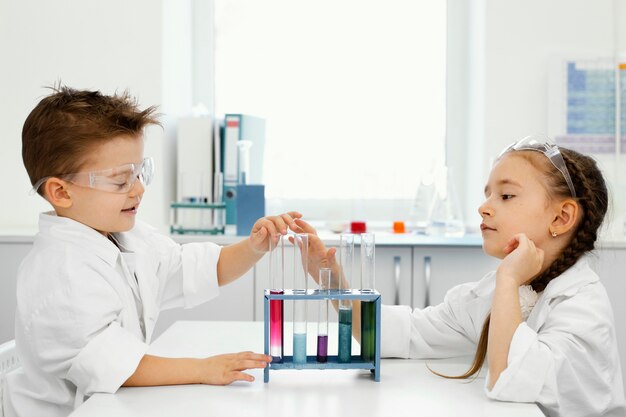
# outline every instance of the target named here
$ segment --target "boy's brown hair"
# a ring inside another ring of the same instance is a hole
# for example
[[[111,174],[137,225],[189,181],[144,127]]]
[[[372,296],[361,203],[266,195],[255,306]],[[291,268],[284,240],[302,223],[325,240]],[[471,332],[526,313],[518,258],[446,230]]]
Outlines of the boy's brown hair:
[[[93,147],[121,135],[136,136],[141,135],[145,127],[150,124],[160,124],[155,113],[156,107],[152,106],[140,111],[137,102],[127,91],[109,96],[97,91],[76,90],[66,86],[51,87],[53,93],[42,99],[27,117],[22,130],[22,158],[32,185],[43,178],[79,172],[86,160],[85,155],[91,151]]]

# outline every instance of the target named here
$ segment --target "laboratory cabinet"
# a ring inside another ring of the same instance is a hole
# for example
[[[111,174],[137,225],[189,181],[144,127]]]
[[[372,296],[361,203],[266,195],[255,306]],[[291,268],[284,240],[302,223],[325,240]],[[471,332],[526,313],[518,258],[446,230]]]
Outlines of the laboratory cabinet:
[[[442,246],[414,246],[413,251],[413,308],[423,308],[430,305],[437,305],[443,301],[446,293],[450,288],[460,284],[479,280],[487,273],[496,269],[498,264],[498,259],[486,255],[480,246],[460,246],[456,247]]]
[[[164,331],[177,321],[182,320],[223,321],[251,321],[254,313],[253,305],[254,269],[250,269],[246,274],[235,281],[225,286],[220,287],[220,295],[208,302],[189,309],[179,308],[161,311],[155,327],[153,339],[157,337]]]
[[[16,294],[17,272],[20,264],[32,247],[32,241],[24,241],[22,242],[0,243],[0,344],[14,338],[14,321],[16,305]]]

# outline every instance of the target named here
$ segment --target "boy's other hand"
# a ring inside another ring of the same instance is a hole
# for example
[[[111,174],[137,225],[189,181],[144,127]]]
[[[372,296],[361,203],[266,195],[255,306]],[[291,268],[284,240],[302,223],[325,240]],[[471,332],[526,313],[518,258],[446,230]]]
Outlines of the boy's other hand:
[[[259,253],[264,253],[269,251],[269,237],[273,238],[274,243],[278,240],[278,236],[287,234],[288,229],[298,233],[304,232],[295,220],[301,218],[303,214],[293,211],[276,216],[267,216],[260,219],[253,225],[250,236],[250,243],[254,252]]]
[[[237,381],[254,382],[254,377],[242,371],[248,369],[261,368],[265,368],[272,359],[271,356],[249,352],[239,352],[241,353],[225,354],[202,359],[203,367],[201,380],[203,384],[214,385],[227,385]]]

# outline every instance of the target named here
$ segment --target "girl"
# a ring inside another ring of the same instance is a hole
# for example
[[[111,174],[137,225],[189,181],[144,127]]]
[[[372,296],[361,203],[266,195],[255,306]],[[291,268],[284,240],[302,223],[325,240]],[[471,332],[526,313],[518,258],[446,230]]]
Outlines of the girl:
[[[560,149],[548,140],[528,137],[506,148],[494,164],[485,188],[485,201],[479,208],[484,252],[502,260],[497,270],[475,283],[464,284],[451,289],[440,305],[412,311],[409,306],[382,306],[382,356],[408,358],[440,358],[476,353],[473,363],[466,373],[451,378],[467,378],[477,373],[487,359],[488,367],[485,390],[488,397],[502,401],[536,402],[548,416],[626,416],[626,408],[612,310],[604,287],[590,267],[585,255],[592,250],[608,205],[607,189],[601,173],[593,159],[568,149]],[[327,251],[314,235],[308,253],[314,262],[310,267],[331,266],[336,281],[340,274],[333,247]],[[353,308],[355,338],[360,339],[360,304],[355,302]],[[295,220],[300,227],[315,235],[314,230],[303,221]]]

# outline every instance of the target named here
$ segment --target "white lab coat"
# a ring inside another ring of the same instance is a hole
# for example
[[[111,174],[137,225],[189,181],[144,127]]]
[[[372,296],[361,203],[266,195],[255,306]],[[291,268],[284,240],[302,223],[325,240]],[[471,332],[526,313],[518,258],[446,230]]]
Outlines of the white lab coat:
[[[23,370],[8,377],[9,415],[46,417],[66,416],[95,392],[113,393],[132,375],[148,348],[159,312],[173,307],[193,307],[218,295],[217,269],[220,247],[211,243],[194,243],[179,245],[139,221],[131,231],[114,234],[123,251],[101,234],[78,222],[49,213],[40,215],[39,230],[33,248],[23,261],[18,272],[16,324],[16,343]]]
[[[492,390],[488,390],[486,377],[485,393],[488,397],[496,400],[520,402],[537,402],[546,415],[567,417],[586,416],[626,416],[626,406],[612,310],[604,287],[583,257],[578,263],[549,283],[541,294],[527,320],[517,327],[510,345],[507,368],[503,371]],[[440,305],[412,311],[408,306],[383,306],[381,318],[382,337],[381,352],[383,356],[407,358],[438,358],[474,354],[485,318],[489,312],[495,287],[495,271],[476,283],[463,284],[450,290]]]

